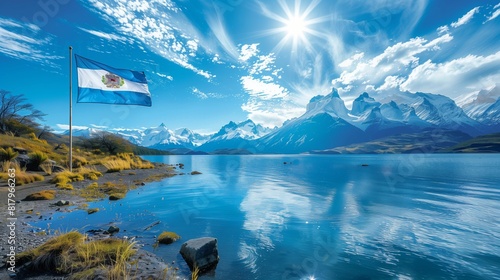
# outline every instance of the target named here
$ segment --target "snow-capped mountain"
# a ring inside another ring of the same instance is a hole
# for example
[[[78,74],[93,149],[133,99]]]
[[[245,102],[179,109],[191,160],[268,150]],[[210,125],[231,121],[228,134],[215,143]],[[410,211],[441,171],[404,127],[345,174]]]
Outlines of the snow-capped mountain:
[[[442,95],[423,93],[396,92],[392,94],[370,96],[366,91],[355,99],[351,110],[347,109],[337,90],[333,89],[331,93],[325,96],[317,96],[312,98],[307,106],[306,114],[287,123],[281,128],[258,140],[257,150],[263,152],[278,152],[291,153],[325,149],[342,145],[350,144],[397,134],[418,132],[430,128],[438,128],[461,131],[471,135],[480,135],[484,127],[477,121],[472,119],[451,99]],[[498,114],[494,106],[490,114]],[[491,115],[487,115],[490,120]]]
[[[102,130],[96,128],[92,128],[88,127],[90,128],[80,128],[72,129],[72,135],[78,137],[90,138],[91,137],[97,136]],[[69,135],[69,130],[67,130],[63,132],[63,135]]]
[[[253,153],[297,153],[315,150],[322,150],[379,139],[388,136],[426,132],[436,129],[441,129],[449,132],[458,131],[473,136],[500,131],[500,91],[498,86],[468,95],[454,101],[444,95],[425,93],[395,92],[373,93],[364,92],[353,101],[350,111],[336,89],[326,96],[314,96],[306,106],[306,111],[302,116],[286,121],[281,128],[268,129],[249,120],[238,123],[232,121],[222,127],[217,133],[210,135],[203,135],[184,128],[173,130],[169,129],[163,124],[157,127],[142,129],[113,129],[107,131],[117,134],[135,144],[156,149],[201,152],[213,152],[217,150],[249,151]],[[74,129],[74,136],[92,137],[102,130],[96,128]]]
[[[202,151],[209,152],[220,149],[243,149],[250,150],[254,148],[253,140],[258,139],[270,133],[273,130],[254,123],[252,120],[247,120],[240,123],[236,123],[232,121],[225,125],[207,141],[197,149]]]
[[[496,85],[495,87],[470,94],[457,98],[456,101],[463,109],[466,114],[471,118],[477,121],[490,128],[494,128],[500,125],[500,85]]]
[[[211,135],[203,135],[192,131],[186,128],[177,129],[176,131],[167,128],[165,124],[162,123],[157,127],[141,129],[121,129],[123,128],[105,129],[89,128],[73,129],[73,135],[88,138],[93,137],[103,132],[113,133],[125,139],[134,144],[147,147],[166,150],[167,149],[193,149],[201,145],[210,139]],[[69,136],[69,130],[63,133]]]

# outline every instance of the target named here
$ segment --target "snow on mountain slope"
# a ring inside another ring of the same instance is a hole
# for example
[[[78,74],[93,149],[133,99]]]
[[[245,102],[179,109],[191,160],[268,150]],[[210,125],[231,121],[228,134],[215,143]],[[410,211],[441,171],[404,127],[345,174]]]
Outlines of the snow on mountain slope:
[[[266,128],[260,125],[255,124],[252,120],[247,120],[240,123],[230,122],[224,126],[215,134],[211,136],[209,140],[199,147],[198,150],[209,152],[220,149],[242,149],[253,150],[254,148],[252,141],[260,138],[266,135],[272,131],[272,129]]]
[[[309,117],[324,113],[330,114],[333,117],[339,117],[345,119],[350,119],[348,110],[346,107],[344,102],[339,95],[337,89],[333,88],[332,92],[325,96],[316,96],[311,99],[307,106],[305,114],[300,118],[309,118]]]
[[[351,113],[353,115],[359,116],[372,109],[375,108],[379,107],[381,104],[371,97],[369,95],[366,91],[359,96],[359,97],[355,99],[352,106]]]
[[[495,118],[499,115],[491,114],[495,112],[491,111],[489,114],[485,114],[486,111],[497,102],[500,98],[500,86],[498,85],[494,87],[486,90],[482,90],[476,93],[470,94],[466,96],[463,96],[457,99],[466,114],[473,119],[486,124],[487,125],[498,123],[498,121],[489,122],[491,117]]]

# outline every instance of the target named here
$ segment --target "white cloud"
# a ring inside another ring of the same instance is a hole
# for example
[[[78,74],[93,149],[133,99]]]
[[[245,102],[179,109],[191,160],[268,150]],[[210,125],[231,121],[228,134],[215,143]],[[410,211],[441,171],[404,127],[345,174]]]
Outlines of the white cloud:
[[[346,68],[350,67],[354,63],[363,58],[364,57],[364,53],[362,51],[361,53],[357,53],[352,56],[352,57],[345,60],[339,64],[339,67]]]
[[[171,81],[173,81],[174,78],[172,76],[160,73],[154,73],[157,75],[162,78],[165,78]]]
[[[195,94],[198,98],[203,99],[207,99],[208,97],[208,95],[196,88],[193,88],[192,90],[193,94]]]
[[[105,39],[109,41],[115,41],[126,42],[127,40],[127,39],[118,35],[110,33],[107,33],[99,31],[87,29],[80,27],[79,28],[79,29],[85,32],[101,38]]]
[[[211,52],[211,45],[203,40],[203,35],[193,25],[176,5],[172,0],[135,0],[131,1],[111,0],[90,0],[90,5],[92,5],[97,13],[102,14],[104,18],[117,28],[122,34],[135,38],[144,44],[152,51],[175,63],[200,75],[210,80],[216,77],[209,72],[193,65],[193,61],[196,59],[196,55],[201,45],[207,52]],[[106,36],[106,34],[93,33],[97,36]]]
[[[495,10],[491,13],[491,14],[487,19],[485,22],[485,23],[489,21],[493,20],[499,16],[500,14],[500,3],[496,5],[495,5],[493,9]]]
[[[230,36],[225,28],[223,17],[221,12],[218,8],[214,11],[207,13],[207,22],[213,34],[214,34],[223,50],[232,57],[235,61],[238,57],[238,51]]]
[[[255,78],[251,76],[242,76],[241,81],[242,85],[245,90],[250,96],[258,98],[262,100],[268,100],[278,98],[282,98],[288,95],[288,90],[278,84],[270,82],[267,82],[263,80]]]
[[[404,78],[396,76],[387,76],[384,81],[384,84],[377,89],[375,90],[380,91],[392,89],[396,89],[400,87],[400,86],[405,80]]]
[[[434,63],[429,60],[415,68],[408,77],[406,81],[401,84],[401,89],[415,92],[419,91],[424,92],[430,92],[444,94],[453,98],[465,93],[486,88],[500,81],[500,51],[487,56],[474,55],[470,55],[447,62],[443,63]]]
[[[270,127],[281,126],[285,121],[295,117],[299,116],[305,112],[304,107],[300,108],[296,106],[289,106],[279,101],[275,100],[271,102],[267,102],[267,106],[262,102],[255,98],[250,98],[246,103],[241,106],[242,110],[248,112],[248,118],[252,120],[256,123],[260,124],[266,127]]]
[[[445,34],[429,42],[427,39],[417,37],[405,42],[398,43],[385,49],[383,53],[370,59],[365,59],[363,55],[359,53],[341,63],[339,67],[344,70],[340,75],[340,77],[332,81],[333,85],[346,91],[353,89],[361,91],[368,86],[385,88],[391,84],[383,85],[387,83],[386,78],[390,76],[399,76],[419,65],[419,55],[425,52],[439,50],[440,46],[454,39],[450,34]]]
[[[242,46],[241,45],[239,60],[243,61],[247,61],[251,58],[257,55],[259,51],[258,50],[258,43],[254,44],[246,44]]]
[[[201,99],[205,99],[212,98],[219,99],[224,97],[223,95],[215,93],[206,93],[202,91],[195,87],[193,87],[192,90],[193,94],[199,98]]]
[[[12,58],[36,62],[45,65],[53,67],[59,67],[52,61],[64,58],[63,56],[53,55],[50,51],[52,42],[52,38],[47,35],[43,34],[41,30],[35,25],[27,23],[22,23],[11,20],[0,18],[0,53]]]
[[[438,34],[441,35],[445,33],[448,33],[449,32],[449,28],[446,24],[445,26],[442,26],[437,29]]]
[[[463,25],[467,23],[473,18],[475,14],[479,12],[479,7],[475,7],[475,8],[471,10],[455,22],[451,23],[452,28],[456,28]]]

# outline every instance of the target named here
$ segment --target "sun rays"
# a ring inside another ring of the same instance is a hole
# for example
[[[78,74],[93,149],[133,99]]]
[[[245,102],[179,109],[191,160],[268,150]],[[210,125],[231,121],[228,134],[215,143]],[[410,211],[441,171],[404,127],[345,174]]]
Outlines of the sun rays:
[[[286,45],[290,44],[292,54],[297,54],[299,47],[309,51],[313,49],[313,45],[311,43],[311,36],[321,37],[322,33],[313,27],[316,24],[325,21],[327,17],[311,17],[312,12],[320,2],[322,0],[316,0],[312,1],[304,8],[301,4],[301,0],[295,0],[293,7],[290,7],[285,0],[279,0],[278,2],[282,12],[275,12],[268,9],[264,4],[260,4],[264,15],[278,22],[282,26],[269,29],[264,31],[262,34],[272,36],[281,34],[283,37],[277,44],[274,50],[276,52],[280,52]]]

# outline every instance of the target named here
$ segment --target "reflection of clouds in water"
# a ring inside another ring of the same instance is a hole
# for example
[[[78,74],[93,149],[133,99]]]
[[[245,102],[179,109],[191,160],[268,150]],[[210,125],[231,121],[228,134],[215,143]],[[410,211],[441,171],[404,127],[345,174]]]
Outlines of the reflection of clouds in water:
[[[259,182],[250,187],[245,197],[240,205],[240,210],[245,214],[244,218],[243,229],[248,230],[255,240],[252,244],[247,241],[241,241],[238,252],[239,259],[249,268],[254,272],[258,269],[256,262],[260,256],[259,250],[265,250],[267,251],[275,249],[275,243],[283,241],[283,233],[287,228],[286,226],[290,219],[297,219],[304,223],[307,223],[321,216],[330,209],[336,193],[334,189],[329,191],[327,195],[315,195],[305,182],[296,182],[292,183],[281,181],[266,180],[265,182]]]
[[[250,188],[246,196],[240,205],[240,210],[245,213],[245,218],[243,226],[244,229],[250,231],[256,240],[256,246],[249,245],[245,241],[240,242],[240,246],[238,254],[240,260],[249,268],[255,272],[257,268],[256,263],[259,257],[258,249],[263,249],[267,251],[275,248],[274,242],[278,242],[283,239],[282,232],[286,227],[285,225],[288,219],[293,218],[304,220],[311,216],[311,203],[308,197],[290,192],[293,186],[288,186],[278,185],[274,182],[259,182]]]
[[[290,192],[291,187],[278,185],[268,182],[263,182],[256,186],[250,188],[246,196],[240,205],[240,210],[245,213],[245,220],[243,226],[245,230],[251,231],[264,247],[270,249],[274,248],[273,241],[281,240],[281,233],[284,228],[285,221],[291,217],[306,220],[311,216],[311,203],[308,197]]]
[[[418,197],[411,199],[411,203],[398,206],[387,205],[382,200],[377,203],[364,207],[373,215],[367,216],[359,212],[359,203],[353,193],[347,192],[343,195],[346,202],[344,215],[340,222],[341,233],[340,238],[346,246],[344,252],[352,256],[363,256],[388,265],[400,265],[400,261],[408,251],[424,258],[432,257],[447,263],[448,268],[461,269],[465,268],[479,275],[491,275],[491,271],[487,267],[471,266],[470,259],[465,258],[478,251],[494,256],[498,254],[500,247],[490,241],[500,239],[498,223],[498,204],[499,192],[486,188],[471,186],[464,186],[459,189],[446,186],[444,194],[441,190],[436,190],[418,193]],[[395,276],[394,272],[387,270],[386,274]]]
[[[238,252],[238,256],[239,260],[243,261],[246,267],[250,269],[252,273],[256,273],[257,271],[257,264],[256,264],[258,252],[255,246],[248,245],[245,241],[241,241],[240,244]]]

